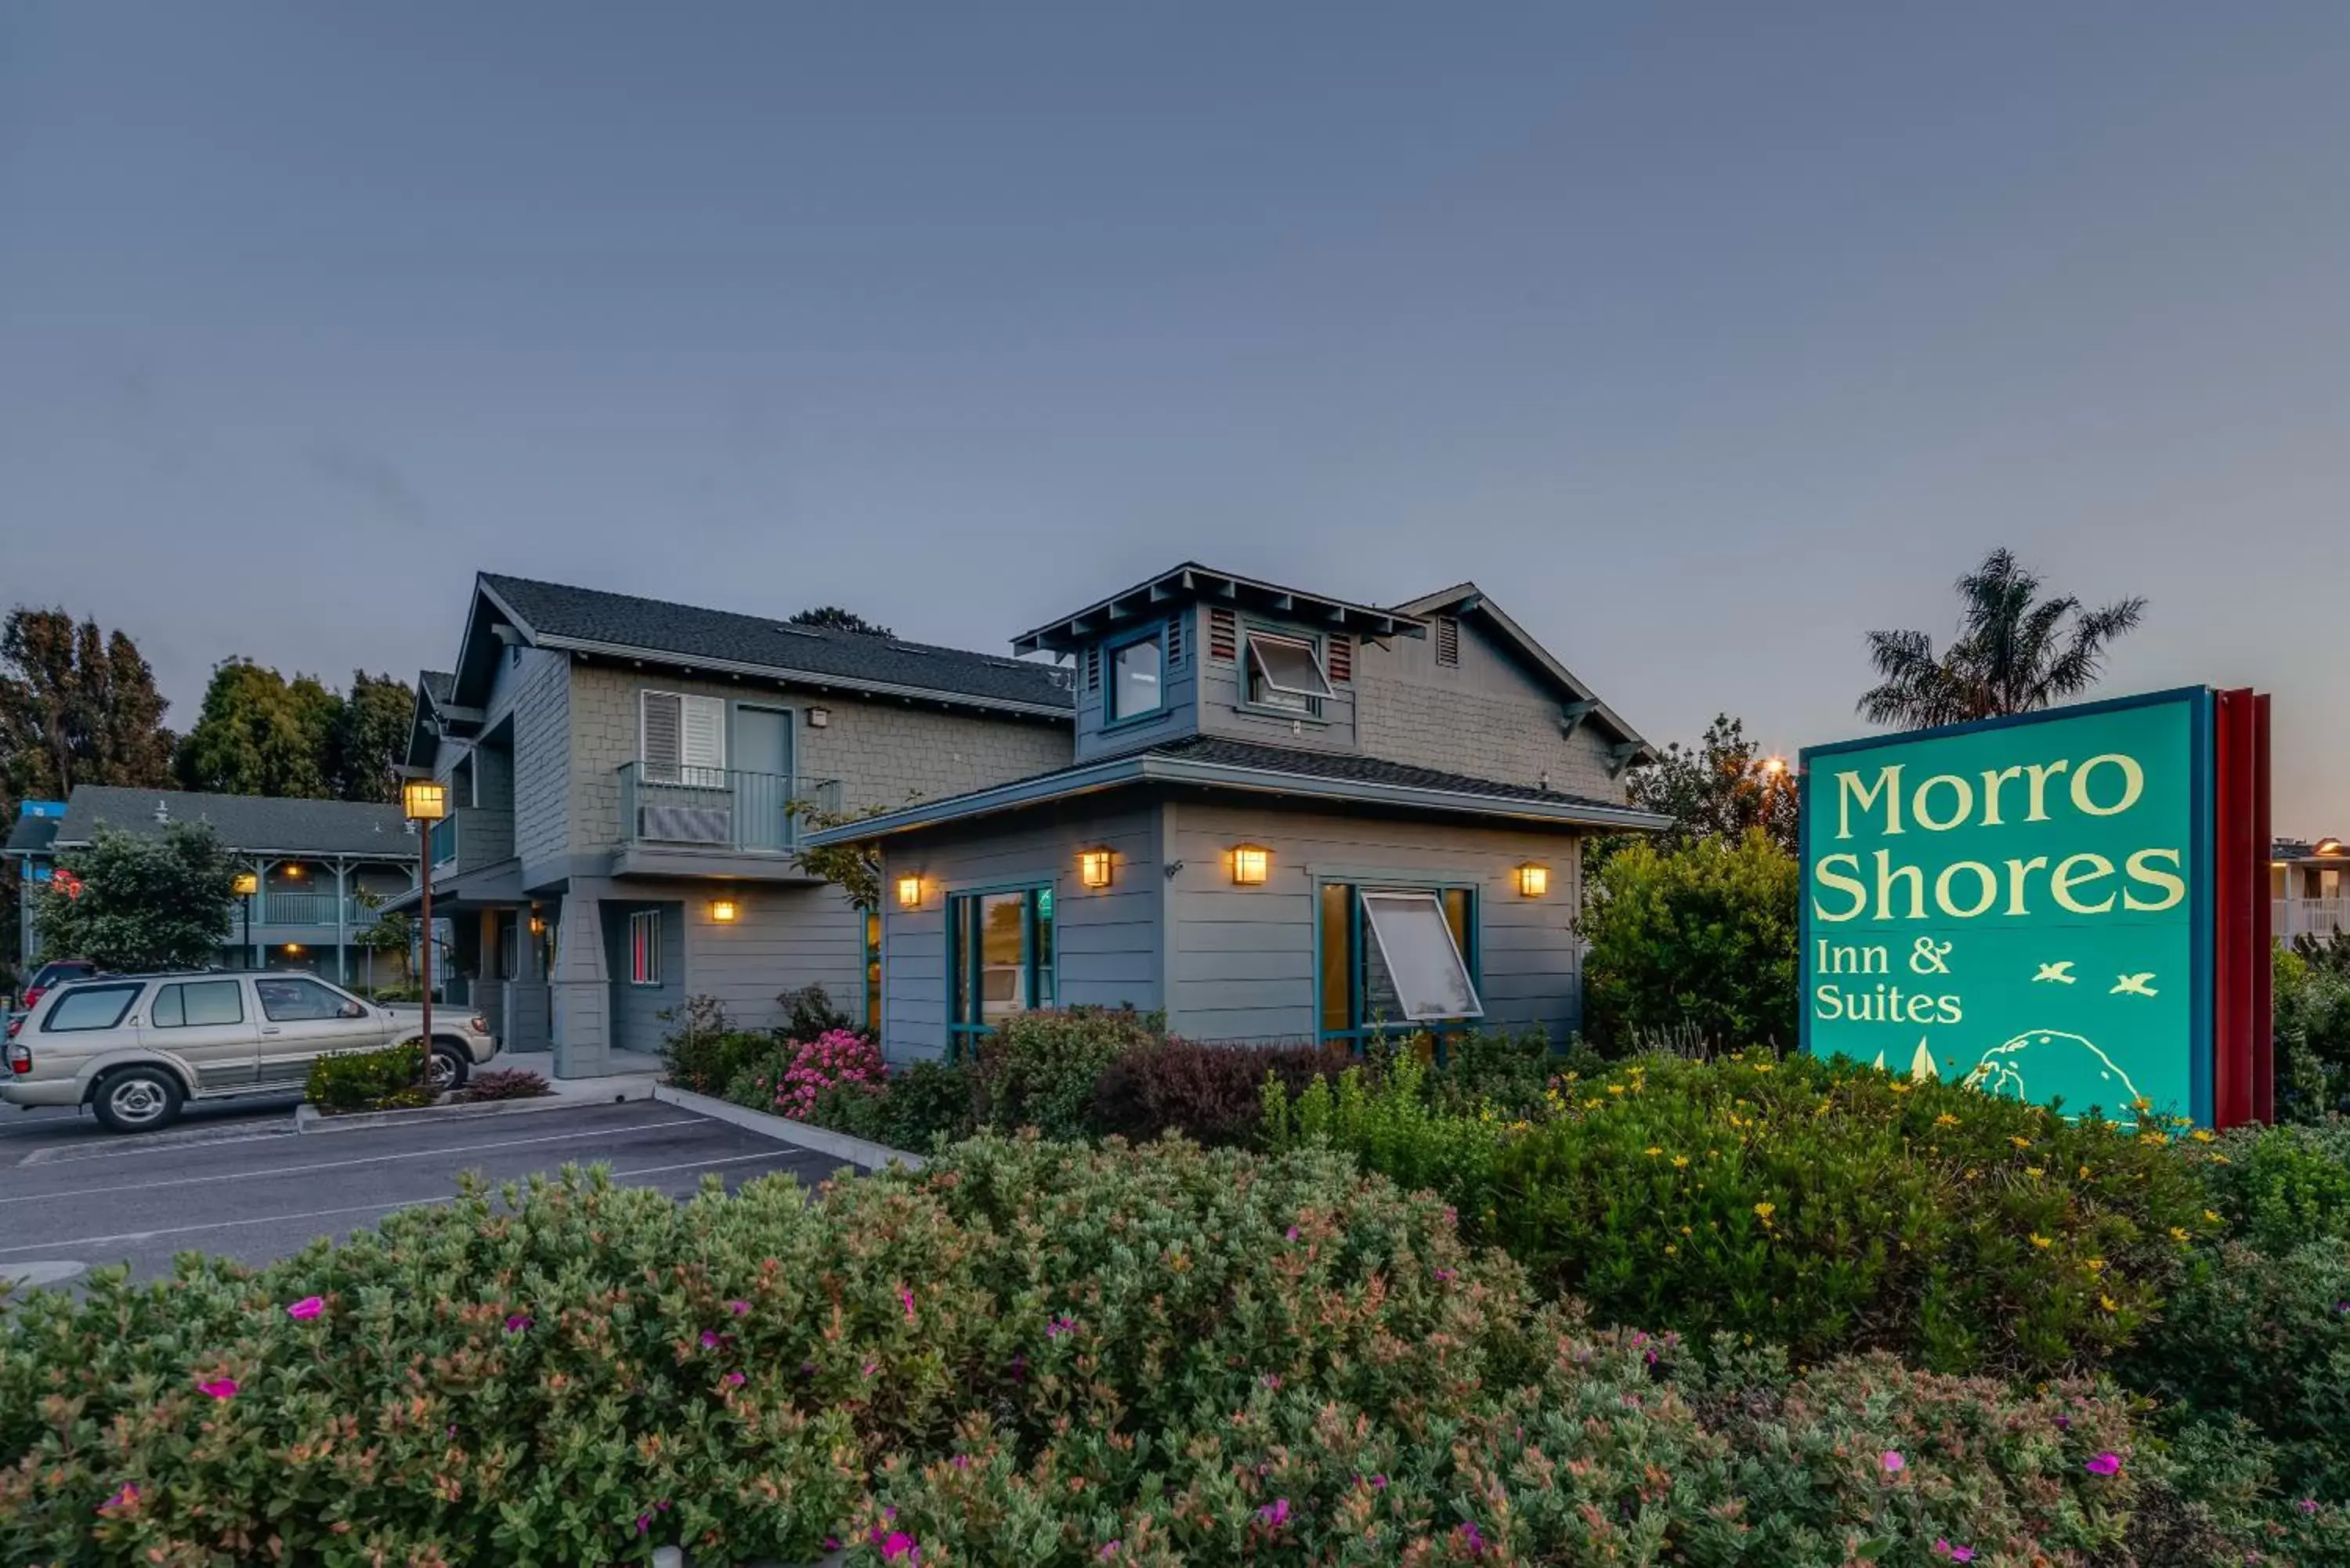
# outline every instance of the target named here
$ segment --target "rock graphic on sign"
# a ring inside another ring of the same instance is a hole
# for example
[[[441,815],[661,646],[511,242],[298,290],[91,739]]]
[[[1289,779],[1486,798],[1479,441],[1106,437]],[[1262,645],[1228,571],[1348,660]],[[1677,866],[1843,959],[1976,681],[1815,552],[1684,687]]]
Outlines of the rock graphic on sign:
[[[1987,1051],[1963,1082],[1988,1094],[2028,1101],[2050,1097],[2051,1086],[2111,1085],[2112,1095],[2098,1095],[2093,1103],[2126,1119],[2134,1119],[2134,1107],[2141,1096],[2128,1075],[2101,1049],[2082,1035],[2055,1030],[2031,1030]]]

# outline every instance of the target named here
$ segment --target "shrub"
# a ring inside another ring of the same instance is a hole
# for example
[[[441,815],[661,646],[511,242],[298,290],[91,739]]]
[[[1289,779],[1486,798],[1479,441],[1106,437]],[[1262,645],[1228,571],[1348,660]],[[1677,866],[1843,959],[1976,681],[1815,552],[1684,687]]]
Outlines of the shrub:
[[[2233,1237],[2262,1251],[2282,1255],[2303,1242],[2318,1239],[2350,1240],[2350,1120],[2335,1117],[2317,1125],[2239,1129],[2221,1137],[2210,1150],[2220,1158],[2202,1161],[2197,1166],[2212,1205],[2227,1219]]]
[[[883,1066],[879,1049],[868,1039],[845,1030],[835,1030],[788,1048],[787,1058],[771,1102],[775,1114],[804,1120],[812,1113],[819,1096],[832,1091],[873,1092],[882,1082]]]
[[[1605,1317],[1705,1333],[1729,1329],[1786,1344],[1804,1361],[1863,1348],[1898,1351],[1936,1370],[2043,1374],[2095,1366],[2144,1326],[2184,1267],[2191,1243],[2220,1232],[2196,1175],[2203,1144],[2175,1145],[2158,1129],[2134,1135],[1950,1084],[1914,1084],[1852,1064],[1759,1056],[1701,1064],[1660,1057],[1627,1064],[1605,1080],[1565,1083],[1559,1115],[1501,1143],[1493,1158],[1492,1214],[1461,1204],[1550,1288],[1581,1294]]]
[[[1308,1045],[1218,1045],[1168,1037],[1128,1049],[1110,1061],[1093,1085],[1087,1121],[1096,1133],[1141,1139],[1174,1129],[1211,1147],[1253,1142],[1260,1123],[1262,1089],[1269,1077],[1292,1093],[1346,1066],[1344,1051]]]
[[[1508,1129],[1491,1111],[1467,1116],[1433,1107],[1423,1092],[1429,1069],[1414,1053],[1397,1053],[1376,1075],[1362,1066],[1349,1067],[1335,1083],[1319,1077],[1293,1096],[1275,1080],[1263,1085],[1261,1136],[1266,1147],[1275,1150],[1326,1146],[1354,1156],[1366,1169],[1375,1170],[1409,1188],[1434,1190],[1463,1211],[1491,1223],[1495,1161]]]
[[[525,1069],[503,1069],[474,1074],[452,1097],[458,1103],[481,1103],[544,1096],[553,1093],[546,1080],[536,1072]]]
[[[775,1041],[768,1034],[733,1028],[719,998],[693,995],[677,1008],[666,1010],[660,1015],[674,1024],[663,1039],[661,1052],[670,1083],[692,1092],[714,1096],[725,1094],[743,1069],[775,1048]]]
[[[325,1055],[313,1059],[306,1086],[305,1099],[330,1115],[431,1105],[436,1096],[424,1082],[425,1053],[421,1043],[411,1042],[377,1050]]]
[[[1451,1039],[1445,1052],[1441,1070],[1430,1080],[1429,1090],[1438,1103],[1458,1111],[1472,1112],[1488,1106],[1511,1116],[1531,1115],[1542,1106],[1545,1090],[1553,1079],[1566,1072],[1589,1073],[1605,1069],[1605,1062],[1578,1041],[1562,1052],[1539,1027],[1515,1031],[1498,1029],[1476,1031]]]
[[[2279,1114],[2301,1119],[2340,1110],[2350,1096],[2350,939],[2337,934],[2324,942],[2304,935],[2290,950],[2279,943],[2272,956],[2273,1026],[2279,1076]]]
[[[1163,1023],[1159,1016],[1126,1009],[1079,1008],[1014,1014],[981,1043],[977,1062],[978,1112],[981,1124],[1005,1130],[1033,1125],[1049,1138],[1083,1138],[1095,1083],[1111,1061],[1127,1050],[1164,1040]]]
[[[840,1087],[819,1095],[807,1120],[899,1149],[926,1153],[941,1143],[970,1137],[975,1127],[970,1068],[962,1064],[924,1061],[889,1068],[880,1085]]]
[[[790,1041],[808,1041],[835,1031],[855,1032],[855,1021],[833,1005],[824,986],[813,983],[780,993],[775,1000],[785,1014],[785,1021],[776,1031],[779,1037]]]
[[[2279,1469],[2294,1490],[2338,1499],[2350,1495],[2350,1247],[2336,1236],[2275,1252],[2229,1243],[2178,1286],[2161,1318],[2122,1367],[2130,1384],[2176,1405],[2181,1417],[2222,1425],[2241,1417],[2279,1449]]]
[[[1714,1044],[1794,1042],[1797,1028],[1797,943],[1800,871],[1794,859],[1757,830],[1735,845],[1708,838],[1670,853],[1637,842],[1611,857],[1594,881],[1580,927],[1587,943],[1586,993],[1593,1031],[1601,1043],[1621,1053],[1633,1033],[1693,1027]]]

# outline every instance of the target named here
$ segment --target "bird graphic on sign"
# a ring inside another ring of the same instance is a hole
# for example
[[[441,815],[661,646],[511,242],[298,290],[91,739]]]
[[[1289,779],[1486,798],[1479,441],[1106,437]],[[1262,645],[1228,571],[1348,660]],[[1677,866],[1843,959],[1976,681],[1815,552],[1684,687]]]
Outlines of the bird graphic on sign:
[[[2048,981],[2070,985],[2077,982],[2076,977],[2070,973],[2074,961],[2069,960],[2053,963],[2041,963],[2033,979],[2035,982]]]
[[[2153,998],[2158,994],[2151,983],[2156,977],[2155,971],[2144,971],[2138,973],[2119,975],[2108,994],[2131,994]]]

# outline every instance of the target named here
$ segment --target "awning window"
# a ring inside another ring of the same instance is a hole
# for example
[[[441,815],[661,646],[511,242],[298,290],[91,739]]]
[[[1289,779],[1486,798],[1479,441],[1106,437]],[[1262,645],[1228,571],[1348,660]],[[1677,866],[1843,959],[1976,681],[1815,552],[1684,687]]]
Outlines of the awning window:
[[[1432,892],[1363,891],[1362,908],[1405,1020],[1412,1022],[1482,1017],[1482,1008],[1441,903]]]

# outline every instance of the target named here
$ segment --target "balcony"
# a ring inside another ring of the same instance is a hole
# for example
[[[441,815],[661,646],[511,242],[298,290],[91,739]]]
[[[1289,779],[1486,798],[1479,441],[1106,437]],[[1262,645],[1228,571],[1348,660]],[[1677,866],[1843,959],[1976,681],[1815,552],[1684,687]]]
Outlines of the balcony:
[[[2328,898],[2291,898],[2272,899],[2272,936],[2285,942],[2303,934],[2324,937],[2334,932],[2350,932],[2350,897]]]
[[[458,806],[431,827],[429,842],[435,883],[455,873],[476,871],[511,857],[514,853],[512,809],[491,806]]]
[[[795,878],[801,875],[792,858],[810,814],[838,812],[843,794],[838,781],[712,768],[650,769],[638,761],[619,769],[619,849],[614,863],[614,875],[697,874]]]
[[[265,890],[253,899],[252,919],[255,927],[299,927],[328,929],[338,925],[338,906],[341,908],[341,923],[352,930],[365,929],[376,923],[377,912],[354,897],[338,898],[331,891],[317,892]]]

